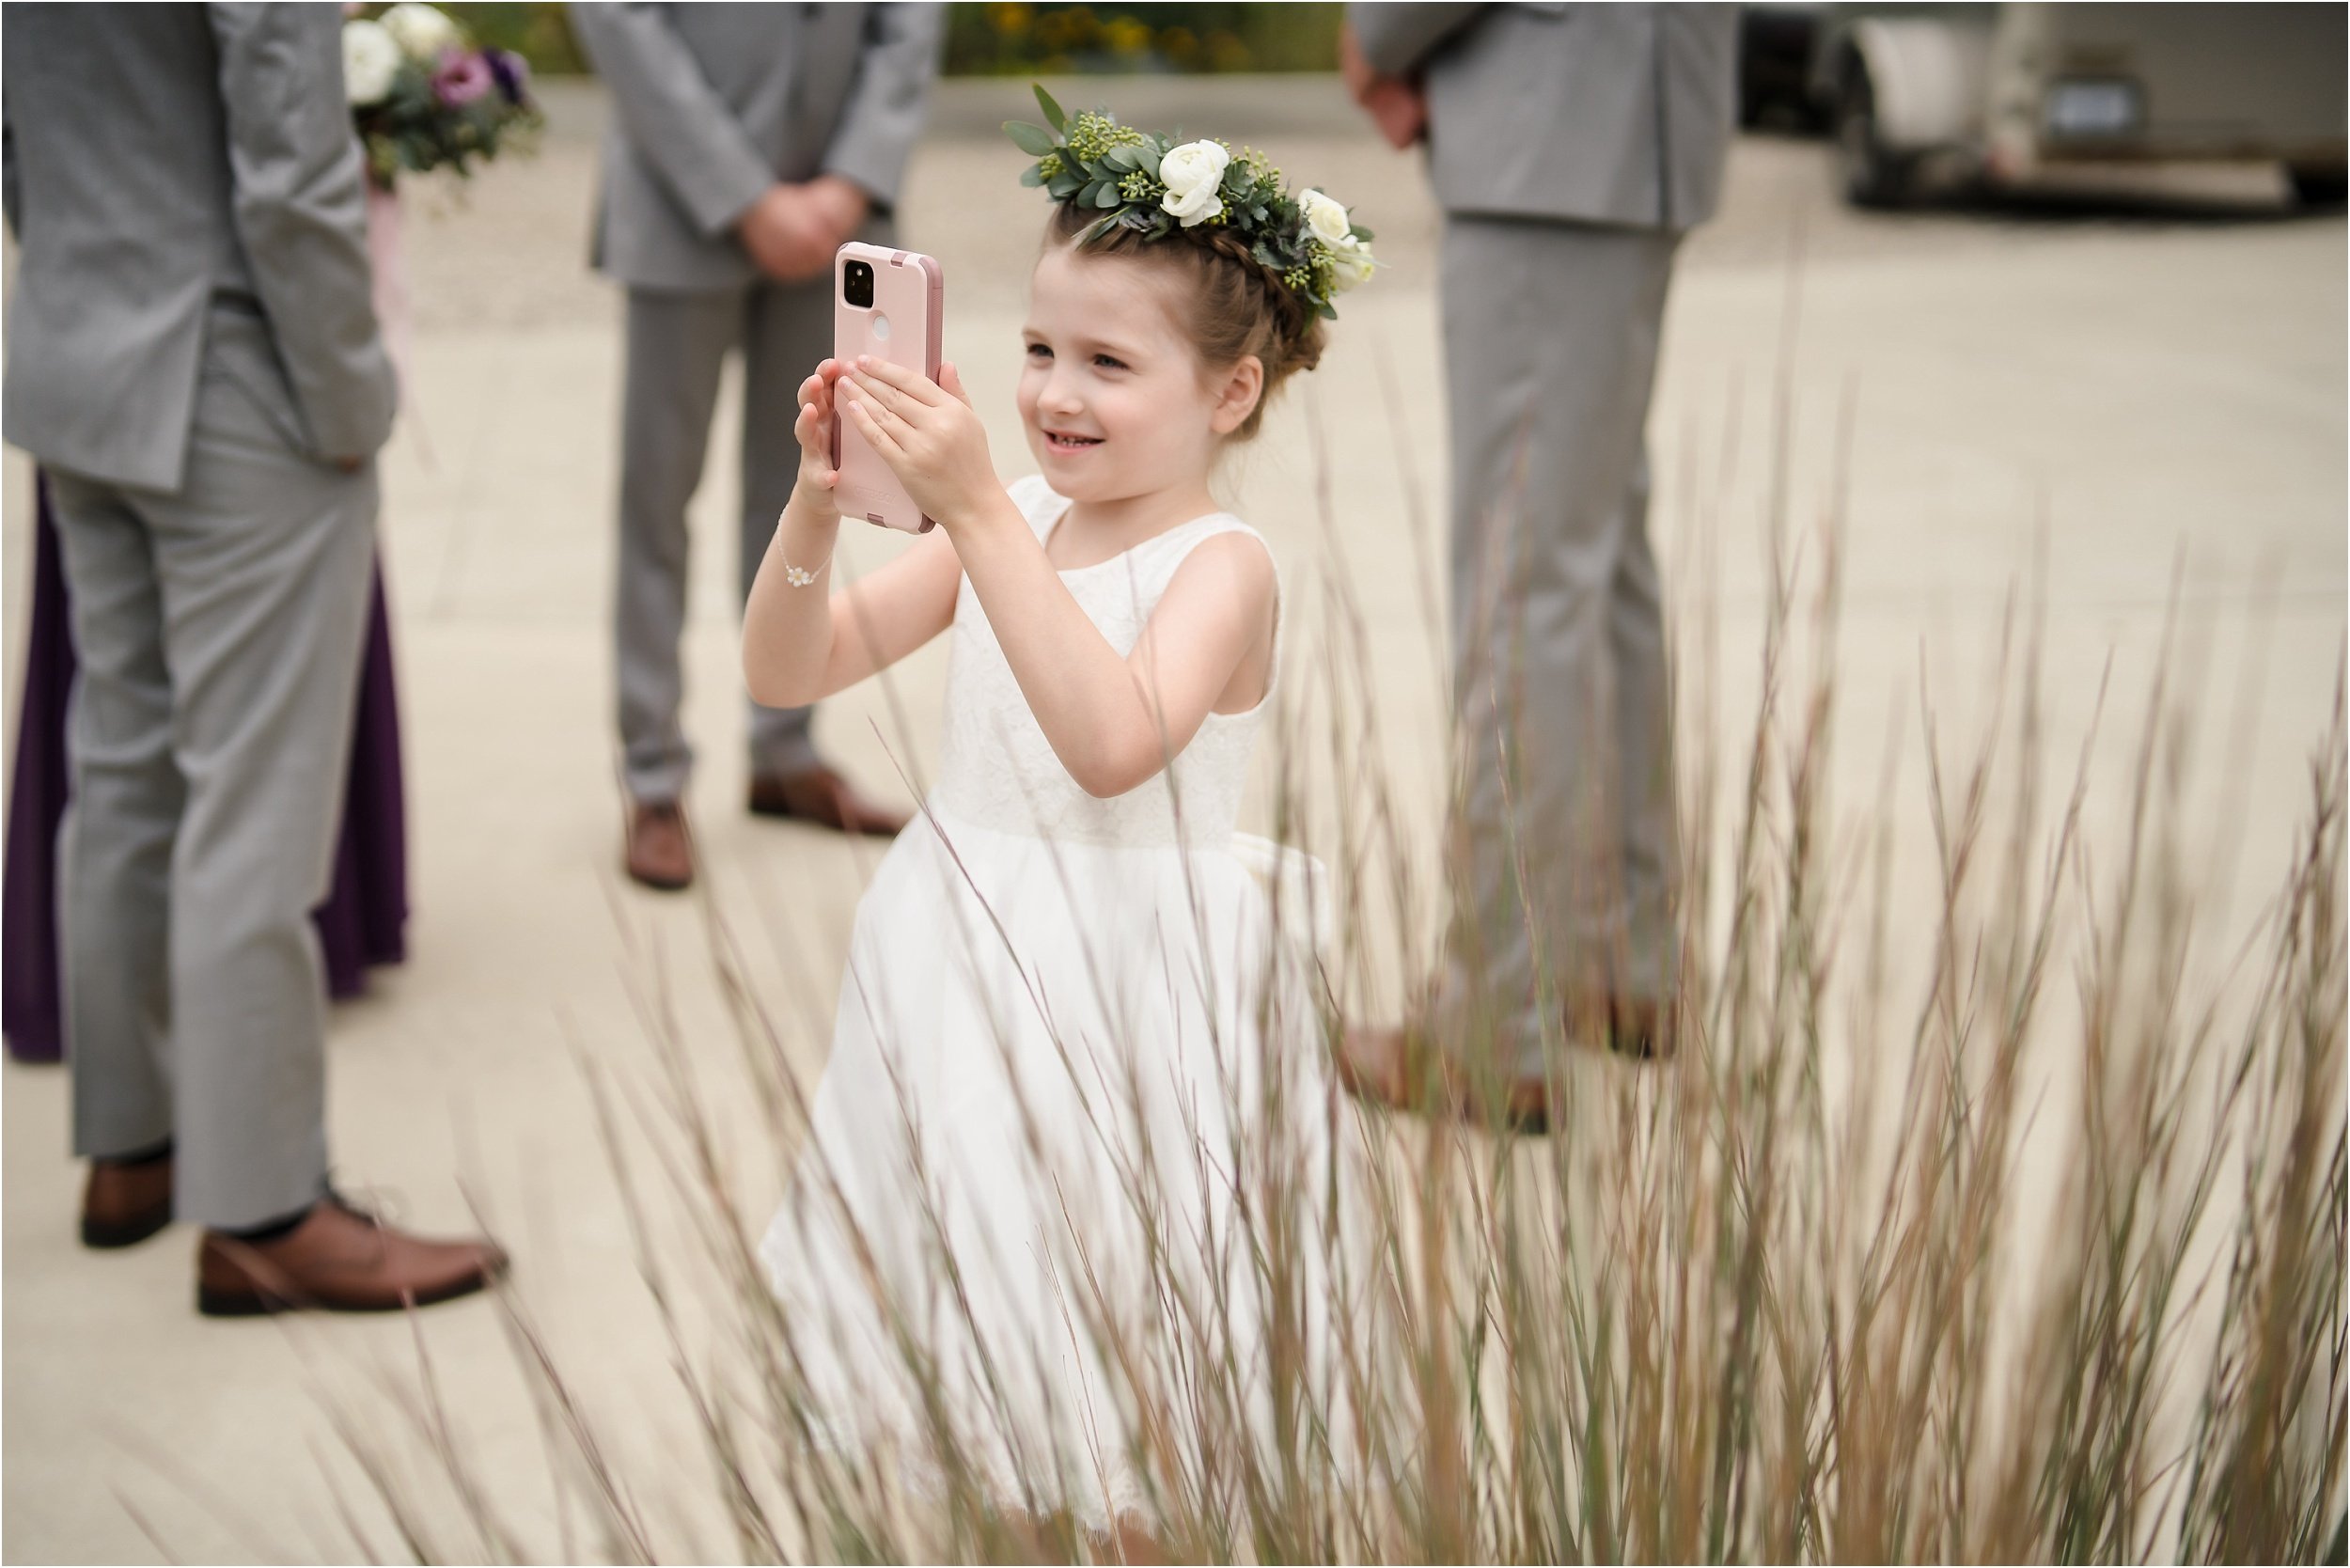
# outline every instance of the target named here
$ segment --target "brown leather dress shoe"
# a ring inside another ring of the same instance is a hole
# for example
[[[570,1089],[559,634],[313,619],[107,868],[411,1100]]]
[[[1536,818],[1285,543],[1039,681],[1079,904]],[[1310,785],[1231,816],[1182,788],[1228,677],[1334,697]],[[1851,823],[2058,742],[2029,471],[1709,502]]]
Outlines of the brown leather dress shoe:
[[[86,1179],[80,1215],[80,1234],[83,1245],[95,1249],[115,1249],[132,1247],[158,1233],[171,1223],[173,1207],[173,1156],[169,1152],[134,1161],[92,1160]]]
[[[1449,1115],[1487,1126],[1504,1127],[1526,1136],[1543,1136],[1549,1128],[1551,1105],[1548,1086],[1542,1078],[1512,1078],[1487,1085],[1471,1083],[1449,1056],[1434,1052],[1433,1060],[1415,1057],[1433,1050],[1401,1028],[1348,1029],[1338,1057],[1337,1073],[1342,1086],[1356,1098],[1410,1113]]]
[[[260,1315],[303,1309],[340,1311],[384,1311],[433,1304],[478,1292],[508,1269],[506,1254],[488,1240],[432,1241],[400,1231],[332,1195],[319,1202],[291,1231],[264,1241],[246,1241],[208,1229],[197,1255],[197,1306],[203,1315],[219,1317]]]
[[[1488,1090],[1464,1091],[1459,1102],[1459,1113],[1465,1119],[1493,1129],[1505,1129],[1519,1136],[1534,1137],[1545,1137],[1551,1131],[1553,1105],[1548,1083],[1540,1077],[1514,1077],[1496,1083]]]
[[[1677,1007],[1653,997],[1611,996],[1609,1007],[1609,1048],[1617,1054],[1643,1061],[1669,1059],[1673,1055],[1677,1042]]]
[[[1442,1082],[1436,1073],[1422,1070],[1430,1065],[1416,1058],[1418,1042],[1402,1027],[1346,1029],[1335,1062],[1337,1076],[1345,1091],[1357,1099],[1414,1114],[1448,1107],[1449,1092],[1440,1092],[1432,1108],[1430,1090]]]
[[[822,763],[792,774],[755,776],[750,783],[747,807],[753,815],[804,821],[842,832],[879,837],[895,837],[910,821],[910,813],[879,805],[860,793],[844,776]]]
[[[679,891],[690,886],[694,876],[694,858],[690,836],[681,806],[674,802],[631,802],[626,828],[625,867],[630,877],[640,884],[663,891]]]
[[[1485,1085],[1454,1085],[1459,1113],[1480,1123],[1529,1137],[1545,1137],[1552,1128],[1558,1107],[1549,1083],[1544,1078],[1520,1076]],[[1606,1046],[1610,1053],[1638,1062],[1660,1062],[1673,1056],[1676,1011],[1671,1004],[1649,998],[1610,996],[1606,1015]],[[1571,1018],[1568,1039],[1576,1038]]]

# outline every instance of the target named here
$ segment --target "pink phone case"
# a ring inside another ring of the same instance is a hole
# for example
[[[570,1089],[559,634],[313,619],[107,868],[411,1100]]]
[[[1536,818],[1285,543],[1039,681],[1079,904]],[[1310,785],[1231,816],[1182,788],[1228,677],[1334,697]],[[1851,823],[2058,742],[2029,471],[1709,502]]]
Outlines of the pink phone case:
[[[930,256],[852,242],[841,245],[835,259],[835,358],[850,366],[859,354],[884,359],[936,381],[941,359],[944,278],[941,265]],[[832,436],[834,466],[840,472],[836,494],[840,513],[912,532],[928,532],[935,524],[921,512],[892,471],[836,408]],[[848,274],[851,262],[869,264],[873,272],[872,305],[851,304],[848,293]]]

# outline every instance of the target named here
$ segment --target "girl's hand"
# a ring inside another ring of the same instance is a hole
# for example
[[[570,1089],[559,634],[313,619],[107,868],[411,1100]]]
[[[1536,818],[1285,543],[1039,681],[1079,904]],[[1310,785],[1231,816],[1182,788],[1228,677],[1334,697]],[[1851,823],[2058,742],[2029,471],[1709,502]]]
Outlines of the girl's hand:
[[[943,363],[937,384],[894,364],[860,355],[853,368],[843,368],[838,390],[849,418],[896,475],[923,512],[952,531],[997,484],[983,429],[970,403],[954,365]]]
[[[810,510],[814,519],[838,519],[836,487],[839,477],[831,460],[835,385],[843,369],[838,362],[828,358],[799,386],[799,412],[792,429],[802,449],[795,485],[795,498]]]

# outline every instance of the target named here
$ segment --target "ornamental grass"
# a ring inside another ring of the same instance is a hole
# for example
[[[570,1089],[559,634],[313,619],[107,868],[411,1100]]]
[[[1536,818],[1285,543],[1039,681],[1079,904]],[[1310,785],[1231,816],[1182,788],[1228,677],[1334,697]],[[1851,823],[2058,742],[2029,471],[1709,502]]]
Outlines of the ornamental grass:
[[[1977,724],[1955,735],[1922,678],[1913,698],[1924,775],[1849,807],[1829,798],[1839,699],[1842,501],[1798,527],[1776,478],[1762,506],[1770,558],[1760,646],[1727,651],[1760,691],[1738,744],[1708,745],[1723,700],[1716,598],[1701,579],[1679,594],[1683,886],[1679,1054],[1643,1068],[1561,1042],[1562,1124],[1545,1138],[1339,1106],[1340,1141],[1367,1173],[1362,1233],[1339,1235],[1324,1169],[1261,1211],[1248,1285],[1266,1322],[1306,1322],[1312,1280],[1354,1302],[1320,1347],[1273,1335],[1270,1421],[1225,1352],[1234,1302],[1200,1298],[1167,1258],[1164,1315],[1147,1325],[1079,1299],[1070,1324],[1129,1373],[1117,1422],[1153,1482],[1153,1517],[1113,1534],[991,1498],[935,1387],[937,1487],[915,1488],[894,1463],[824,1444],[756,1250],[813,1090],[785,1043],[829,1023],[762,1007],[760,967],[710,902],[708,953],[740,1025],[731,1042],[683,1038],[666,1005],[665,961],[639,952],[644,1071],[593,1074],[617,1191],[699,1449],[633,1454],[593,1379],[535,1327],[527,1274],[500,1297],[544,1450],[551,1506],[523,1509],[472,1481],[476,1398],[431,1377],[431,1320],[419,1320],[416,1376],[337,1424],[368,1494],[339,1504],[358,1553],[417,1560],[1503,1561],[2341,1561],[2344,1552],[2344,716],[2341,694],[2311,745],[2295,844],[2245,930],[2208,930],[2186,844],[2197,738],[2173,635],[2143,689],[2105,689],[2088,743],[2060,758],[2047,739],[2041,608],[2020,594]],[[1343,1010],[1426,970],[1437,874],[1412,855],[1408,792],[1386,775],[1371,626],[1345,581],[1325,465],[1321,646],[1268,737],[1277,831],[1331,865],[1325,1050]],[[1923,898],[1898,890],[1899,822],[1931,835]],[[2129,804],[2092,838],[2083,804],[2109,777]],[[1423,539],[1430,520],[1408,471],[1396,491]],[[901,1343],[917,1387],[935,1365],[913,1331]],[[760,1135],[745,1143],[721,1126],[744,1105]],[[1444,667],[1432,599],[1430,669]],[[942,1279],[984,1261],[939,1258]]]

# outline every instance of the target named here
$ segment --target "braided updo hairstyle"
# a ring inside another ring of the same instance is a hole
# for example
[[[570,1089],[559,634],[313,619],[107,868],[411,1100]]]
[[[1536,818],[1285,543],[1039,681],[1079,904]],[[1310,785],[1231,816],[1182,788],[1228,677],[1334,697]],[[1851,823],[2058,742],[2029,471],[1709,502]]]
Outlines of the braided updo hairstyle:
[[[1256,261],[1245,238],[1221,226],[1199,225],[1152,242],[1123,226],[1113,226],[1084,248],[1087,254],[1131,257],[1179,272],[1186,284],[1178,320],[1207,367],[1222,368],[1254,354],[1263,367],[1263,384],[1254,408],[1227,439],[1245,442],[1258,433],[1265,407],[1277,388],[1292,375],[1316,368],[1325,344],[1324,321],[1275,274]],[[1072,244],[1101,214],[1060,201],[1053,209],[1046,234],[1047,244]]]

